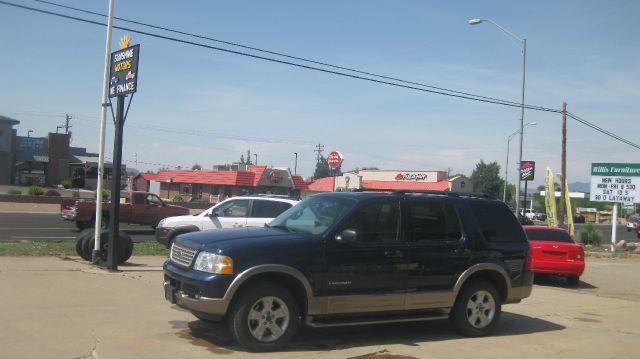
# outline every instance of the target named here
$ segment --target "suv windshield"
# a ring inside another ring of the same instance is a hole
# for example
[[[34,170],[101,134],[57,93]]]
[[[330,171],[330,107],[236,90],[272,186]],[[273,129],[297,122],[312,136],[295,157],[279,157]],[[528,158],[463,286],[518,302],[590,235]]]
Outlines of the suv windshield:
[[[354,199],[332,197],[328,196],[314,196],[303,201],[283,213],[270,222],[269,226],[275,228],[282,228],[294,232],[298,232],[312,234],[322,234],[330,227],[342,218],[356,203]]]

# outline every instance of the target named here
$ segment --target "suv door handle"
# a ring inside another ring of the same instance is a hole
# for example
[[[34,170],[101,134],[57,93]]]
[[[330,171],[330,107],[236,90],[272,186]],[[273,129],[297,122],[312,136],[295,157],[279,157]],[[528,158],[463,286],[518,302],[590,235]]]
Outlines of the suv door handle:
[[[385,257],[390,258],[400,258],[404,257],[404,253],[403,252],[399,250],[394,250],[396,251],[385,251],[384,253]]]

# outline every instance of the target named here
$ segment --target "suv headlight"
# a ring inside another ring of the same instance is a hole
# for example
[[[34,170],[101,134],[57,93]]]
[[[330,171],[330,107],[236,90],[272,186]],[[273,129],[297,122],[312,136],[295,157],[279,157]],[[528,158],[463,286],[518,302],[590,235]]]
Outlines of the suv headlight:
[[[221,255],[202,251],[198,255],[194,264],[193,269],[195,270],[217,274],[233,274],[233,262],[231,258],[226,256]]]

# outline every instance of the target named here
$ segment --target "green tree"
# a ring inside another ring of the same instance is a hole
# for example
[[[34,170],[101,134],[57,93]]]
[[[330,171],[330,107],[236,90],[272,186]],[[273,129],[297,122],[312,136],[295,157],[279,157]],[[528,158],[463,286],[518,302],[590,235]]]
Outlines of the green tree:
[[[200,164],[196,163],[191,167],[191,170],[202,170],[202,168]]]
[[[500,166],[496,161],[487,164],[482,160],[476,164],[476,167],[472,173],[470,178],[474,187],[475,192],[483,193],[494,196],[497,198],[501,197],[500,189],[502,180],[499,176]]]
[[[313,178],[316,179],[332,176],[333,172],[329,165],[325,157],[320,157],[319,161],[317,162],[315,171],[314,172]],[[336,171],[337,174],[340,174],[340,166]]]

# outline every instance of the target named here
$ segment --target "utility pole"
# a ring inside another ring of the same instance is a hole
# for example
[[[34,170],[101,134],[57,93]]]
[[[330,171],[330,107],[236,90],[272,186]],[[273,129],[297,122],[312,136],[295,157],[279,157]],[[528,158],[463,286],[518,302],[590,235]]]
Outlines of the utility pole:
[[[65,114],[65,124],[64,126],[65,130],[65,134],[68,134],[69,132],[69,128],[73,126],[70,126],[69,123],[70,121],[73,117],[71,115],[67,114]]]
[[[320,162],[321,155],[323,151],[325,146],[319,143],[315,146],[316,148],[317,149],[313,151],[316,152],[317,152],[317,162]]]
[[[561,191],[559,208],[558,217],[558,226],[560,227],[564,225],[564,223],[566,208],[565,198],[566,194],[566,133],[566,115],[567,103],[563,101],[562,116],[562,143],[561,166],[561,184],[560,182]]]

